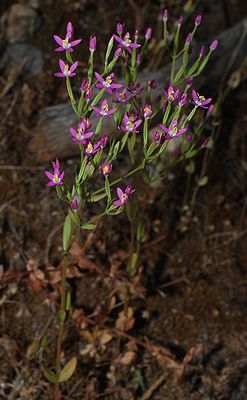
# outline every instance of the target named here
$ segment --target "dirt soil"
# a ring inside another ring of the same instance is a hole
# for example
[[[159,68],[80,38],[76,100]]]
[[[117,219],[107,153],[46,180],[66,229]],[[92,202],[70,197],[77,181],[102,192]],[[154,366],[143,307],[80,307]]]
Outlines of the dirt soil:
[[[83,234],[73,245],[69,262],[68,283],[72,296],[72,308],[64,339],[62,362],[77,354],[78,360],[76,372],[68,383],[62,384],[63,399],[156,400],[247,400],[247,257],[246,253],[247,241],[247,148],[246,81],[242,80],[235,89],[230,91],[224,100],[215,144],[207,162],[208,184],[197,192],[195,181],[190,181],[183,166],[177,167],[169,179],[149,193],[148,199],[140,199],[140,207],[146,203],[147,226],[138,273],[132,280],[126,276],[126,266],[129,232],[126,215],[101,221],[93,232]],[[1,18],[0,54],[4,53],[8,43],[29,43],[43,51],[44,69],[34,78],[16,67],[4,67],[0,82],[0,144],[1,148],[0,181],[0,277],[0,316],[1,326],[0,349],[1,368],[0,385],[0,399],[37,400],[53,399],[52,385],[45,380],[42,369],[54,364],[57,327],[54,318],[59,302],[62,257],[61,236],[65,206],[58,201],[55,193],[46,187],[43,171],[48,165],[37,165],[34,154],[30,154],[27,149],[39,110],[46,106],[66,102],[66,95],[63,85],[51,78],[57,62],[51,51],[53,33],[62,33],[67,20],[72,20],[84,37],[95,33],[104,44],[120,18],[133,30],[136,25],[142,27],[159,20],[158,15],[165,6],[162,1],[56,1],[31,2],[31,14],[28,1],[20,3],[29,7],[20,32],[11,21],[20,16],[20,9],[10,17],[12,1],[3,1],[0,6]],[[201,41],[212,37],[228,26],[242,19],[244,10],[242,1],[230,1],[211,6],[209,1],[200,2],[196,12],[204,12],[206,24],[201,33]],[[182,11],[181,1],[168,1],[172,7],[171,18],[177,17]],[[43,346],[37,356],[32,357],[32,342],[43,338]],[[78,159],[61,160],[64,167],[72,173]],[[199,158],[195,163],[199,175],[203,160]],[[27,36],[25,21],[29,21],[29,32]],[[100,68],[102,53],[97,61]]]

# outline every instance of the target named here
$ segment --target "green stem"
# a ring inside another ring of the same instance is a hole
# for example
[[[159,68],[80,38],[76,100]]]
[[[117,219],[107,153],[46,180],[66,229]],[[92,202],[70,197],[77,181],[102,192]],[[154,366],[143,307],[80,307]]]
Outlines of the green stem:
[[[59,381],[58,381],[61,370],[60,358],[62,343],[63,335],[64,321],[59,321],[59,329],[57,341],[56,352],[56,373],[57,381],[55,384],[54,400],[59,400],[60,398]],[[61,293],[61,298],[60,311],[66,312],[66,273],[68,261],[68,253],[64,253],[63,260],[62,272]]]

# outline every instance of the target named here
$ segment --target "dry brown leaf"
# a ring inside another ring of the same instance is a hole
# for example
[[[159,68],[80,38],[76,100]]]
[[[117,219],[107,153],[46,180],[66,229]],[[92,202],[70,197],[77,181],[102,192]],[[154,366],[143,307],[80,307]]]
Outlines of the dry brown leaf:
[[[105,330],[101,331],[99,331],[97,337],[98,335],[99,340],[101,345],[105,345],[111,341],[113,336],[107,331]]]
[[[132,316],[134,315],[133,310],[131,307],[128,307],[127,311],[121,311],[118,316],[118,318],[116,322],[116,328],[122,331],[126,331],[125,332],[133,328],[135,322],[135,318]]]
[[[93,262],[87,258],[84,254],[82,247],[79,245],[78,241],[74,241],[71,247],[70,254],[71,252],[71,255],[80,268],[80,269],[89,270],[97,270],[97,267],[94,262]]]
[[[132,363],[135,359],[136,357],[136,353],[133,351],[127,351],[120,360],[120,363],[124,365],[128,365]]]

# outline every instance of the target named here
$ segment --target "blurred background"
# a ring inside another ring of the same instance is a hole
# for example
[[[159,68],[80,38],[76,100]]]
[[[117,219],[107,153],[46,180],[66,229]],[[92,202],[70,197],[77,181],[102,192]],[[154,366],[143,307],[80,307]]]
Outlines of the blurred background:
[[[73,309],[65,344],[65,355],[77,353],[80,361],[77,372],[70,383],[64,386],[64,399],[130,399],[177,400],[199,399],[243,400],[247,398],[247,325],[246,320],[247,290],[246,222],[247,190],[247,126],[246,105],[247,3],[242,0],[172,0],[166,1],[114,0],[41,0],[0,0],[0,168],[0,318],[1,322],[0,355],[3,371],[0,378],[0,399],[52,399],[51,388],[42,375],[43,356],[49,364],[53,358],[52,344],[57,333],[52,322],[57,303],[62,253],[61,236],[65,207],[47,187],[43,171],[49,167],[49,161],[58,156],[69,178],[74,174],[79,157],[73,146],[66,144],[67,127],[73,120],[67,105],[67,94],[63,79],[55,79],[53,73],[58,71],[53,34],[63,37],[69,20],[74,24],[76,38],[82,38],[82,43],[75,52],[82,74],[86,72],[88,59],[88,40],[91,35],[97,35],[96,70],[100,71],[103,63],[105,47],[118,22],[125,23],[125,29],[133,33],[138,28],[143,36],[147,27],[152,26],[153,32],[149,55],[144,61],[143,72],[153,71],[154,76],[169,63],[169,56],[158,45],[162,35],[162,13],[165,7],[169,10],[169,24],[173,24],[181,14],[185,16],[182,38],[193,28],[195,15],[201,14],[203,19],[196,36],[195,47],[219,37],[220,46],[203,76],[195,84],[218,105],[213,125],[208,128],[208,135],[213,133],[214,143],[205,156],[195,159],[195,171],[193,177],[183,165],[175,168],[168,181],[155,189],[148,200],[147,211],[149,221],[143,249],[147,255],[135,280],[129,281],[124,274],[128,229],[125,216],[100,222],[96,232],[85,234],[73,247],[68,279],[72,291]],[[37,359],[30,355],[30,346],[33,340],[47,335],[50,349],[42,348]],[[206,176],[205,185],[197,186],[198,179]],[[123,308],[130,311],[123,321]],[[169,81],[164,75],[163,86]]]

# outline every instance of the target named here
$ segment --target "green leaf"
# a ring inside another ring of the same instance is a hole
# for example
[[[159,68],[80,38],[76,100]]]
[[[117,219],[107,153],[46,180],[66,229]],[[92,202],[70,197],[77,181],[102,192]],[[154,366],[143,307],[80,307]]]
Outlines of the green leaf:
[[[45,377],[48,381],[52,383],[56,383],[57,382],[57,378],[55,373],[50,370],[46,369],[44,369],[43,372]]]
[[[106,175],[105,180],[105,189],[108,199],[111,200],[111,191],[108,177]]]
[[[28,348],[27,351],[26,355],[28,359],[34,358],[33,357],[39,350],[41,346],[40,341],[38,340],[34,340]]]
[[[186,166],[185,169],[187,173],[192,174],[194,174],[195,170],[195,163],[192,159],[187,166],[186,164]]]
[[[117,215],[121,213],[122,211],[123,213],[124,207],[125,206],[121,206],[117,207],[113,206],[113,208],[110,207],[107,211],[106,214],[109,215]]]
[[[108,64],[108,60],[112,50],[114,42],[114,40],[113,36],[112,36],[108,43],[108,44],[105,57],[105,69],[107,68]]]
[[[72,211],[69,207],[68,212],[71,219],[74,223],[76,226],[80,227],[80,220],[78,214],[74,211]]]
[[[201,178],[197,181],[197,185],[200,187],[201,187],[205,186],[208,182],[208,176],[205,176]]]
[[[129,135],[128,131],[122,138],[120,142],[120,147],[119,152],[121,152],[124,148]]]
[[[86,167],[88,160],[87,156],[85,156],[82,163],[81,164],[80,170],[77,178],[76,179],[76,183],[79,185],[85,180],[86,176],[86,171],[87,173]]]
[[[198,152],[198,149],[194,149],[196,150],[188,151],[188,152],[184,154],[184,158],[186,159],[194,157]]]
[[[136,141],[136,135],[134,132],[130,137],[128,141],[128,149],[130,156],[132,164],[134,164],[134,149]]]
[[[66,301],[66,305],[65,307],[68,312],[71,308],[71,295],[69,291],[67,293]]]
[[[142,220],[138,222],[137,231],[137,240],[140,241],[142,240],[144,236],[145,226],[145,222]]]
[[[132,201],[129,201],[126,206],[127,217],[128,217],[129,222],[131,222],[135,219],[136,215],[136,213],[137,209]]]
[[[81,229],[90,230],[92,230],[96,228],[96,225],[94,224],[86,223],[81,225]]]
[[[77,362],[77,361],[76,357],[72,357],[70,361],[68,361],[62,370],[59,376],[58,380],[59,382],[63,382],[69,380],[70,378],[73,374],[76,368]]]
[[[63,324],[66,318],[66,312],[63,310],[59,310],[56,315],[56,319],[59,324]]]
[[[71,219],[69,215],[67,215],[65,219],[65,221],[63,231],[63,247],[64,251],[68,251],[70,247],[71,236],[72,232],[72,226]]]
[[[94,157],[93,161],[93,165],[97,166],[100,162],[102,158],[103,149],[99,150],[101,151],[98,151]]]
[[[131,259],[130,268],[130,272],[129,270],[130,277],[132,277],[136,275],[137,270],[136,268],[138,259],[138,255],[137,253],[133,253]]]
[[[146,157],[149,157],[157,147],[157,143],[151,143],[147,150]]]
[[[44,335],[41,341],[41,347],[45,348],[47,346],[49,339],[48,335]]]
[[[120,144],[119,140],[115,145],[113,151],[113,158],[114,160],[117,156],[120,145]]]
[[[95,129],[95,135],[97,135],[101,130],[102,129],[103,117],[101,117],[98,122]]]
[[[106,197],[106,193],[104,192],[100,194],[92,195],[87,199],[89,203],[90,202],[97,202],[101,200]]]
[[[143,142],[144,148],[145,153],[146,151],[148,139],[148,119],[144,119],[144,125],[143,136],[144,144]]]

